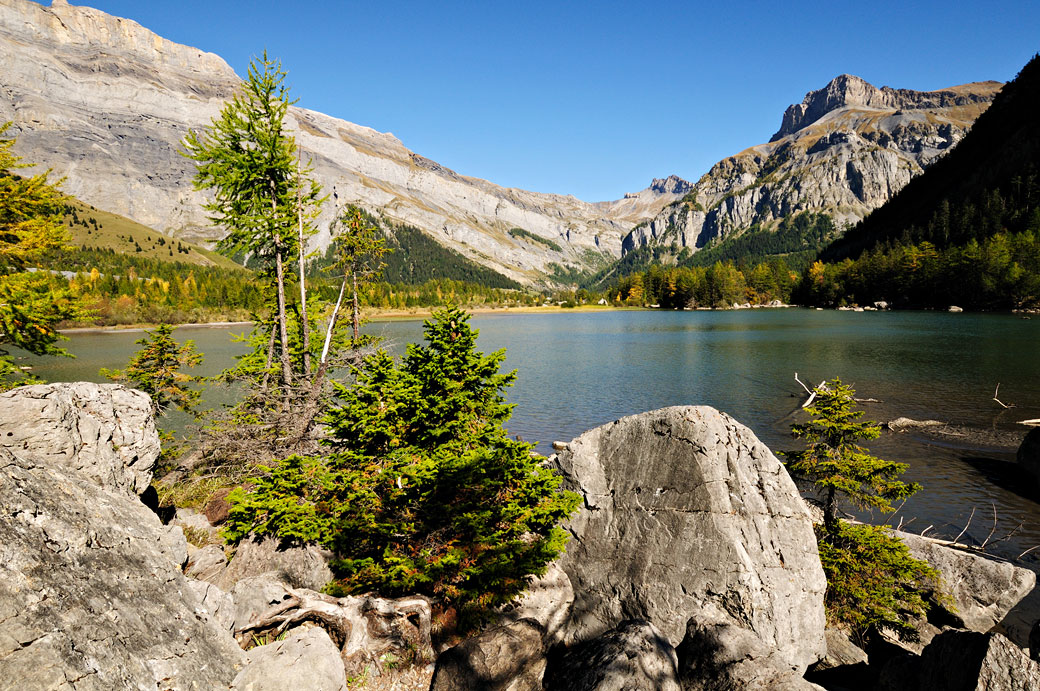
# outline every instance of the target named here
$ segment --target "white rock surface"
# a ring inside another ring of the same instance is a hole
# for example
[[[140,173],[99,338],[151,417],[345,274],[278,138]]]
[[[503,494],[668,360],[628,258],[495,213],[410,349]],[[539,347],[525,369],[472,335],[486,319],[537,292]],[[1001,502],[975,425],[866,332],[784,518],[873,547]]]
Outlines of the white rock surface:
[[[337,648],[329,636],[322,628],[294,629],[286,639],[253,648],[247,652],[248,663],[231,684],[231,691],[284,691],[288,689],[298,689],[302,691],[346,691],[347,683],[344,668]]]
[[[825,584],[810,517],[791,478],[775,456],[743,425],[711,407],[672,407],[628,417],[582,434],[555,457],[567,487],[581,494],[584,506],[566,526],[573,535],[558,563],[570,579],[575,595],[563,636],[568,643],[598,636],[628,618],[652,622],[675,647],[685,638],[688,619],[711,607],[722,611],[800,673],[825,653],[823,596]]]

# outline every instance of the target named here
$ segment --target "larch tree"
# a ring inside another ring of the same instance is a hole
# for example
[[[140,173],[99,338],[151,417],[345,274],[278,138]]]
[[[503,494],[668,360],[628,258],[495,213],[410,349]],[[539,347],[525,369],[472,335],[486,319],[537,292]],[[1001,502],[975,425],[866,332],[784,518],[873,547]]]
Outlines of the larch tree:
[[[0,390],[16,385],[22,369],[15,364],[9,348],[14,347],[35,354],[68,355],[67,351],[56,345],[61,337],[56,328],[59,322],[85,315],[81,301],[72,294],[65,281],[53,281],[50,273],[27,271],[46,254],[64,249],[67,235],[62,219],[65,198],[49,180],[49,173],[21,177],[14,171],[28,167],[12,150],[16,140],[3,137],[10,124],[0,125]]]
[[[185,155],[196,163],[195,188],[201,190],[210,190],[214,197],[204,207],[213,214],[210,219],[228,232],[219,245],[224,251],[252,258],[267,272],[273,271],[275,286],[275,320],[266,353],[267,370],[273,366],[277,341],[283,396],[293,381],[286,292],[285,266],[295,254],[303,254],[305,218],[313,217],[311,209],[320,203],[321,186],[307,177],[308,170],[299,165],[294,138],[286,130],[286,118],[291,103],[284,81],[286,74],[279,62],[268,58],[266,52],[250,63],[247,78],[205,133],[190,131],[184,142]]]

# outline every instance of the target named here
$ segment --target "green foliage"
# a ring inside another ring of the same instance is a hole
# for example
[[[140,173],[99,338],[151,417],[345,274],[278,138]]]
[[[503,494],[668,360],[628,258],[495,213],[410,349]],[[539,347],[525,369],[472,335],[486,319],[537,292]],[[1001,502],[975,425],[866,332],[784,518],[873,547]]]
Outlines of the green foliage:
[[[400,365],[382,350],[368,357],[358,370],[355,386],[339,390],[343,405],[329,414],[332,453],[324,457],[288,459],[256,479],[252,490],[235,492],[225,534],[234,541],[254,531],[291,540],[317,541],[334,550],[337,579],[328,589],[335,594],[375,591],[391,596],[420,591],[473,616],[512,599],[562,550],[567,536],[557,525],[577,508],[578,496],[559,490],[560,479],[539,463],[528,444],[509,439],[503,426],[512,412],[502,393],[515,380],[515,373],[499,374],[505,351],[484,355],[475,349],[477,333],[468,326],[469,315],[457,308],[441,310],[425,323],[426,346],[410,344]]]
[[[881,527],[841,523],[832,532],[821,526],[816,527],[820,558],[828,583],[825,600],[829,624],[848,627],[857,642],[863,645],[874,629],[891,631],[903,640],[913,641],[919,637],[910,620],[926,615],[927,606],[922,593],[936,589],[941,574],[925,562],[913,558],[904,543]]]
[[[783,452],[789,472],[796,478],[808,480],[825,498],[825,523],[829,529],[837,529],[837,499],[846,498],[859,508],[875,508],[885,511],[893,510],[890,502],[908,497],[920,490],[920,485],[913,483],[908,484],[896,479],[907,469],[908,465],[884,460],[870,455],[867,449],[859,445],[857,441],[876,439],[880,434],[880,426],[874,422],[860,421],[864,411],[855,409],[854,390],[838,378],[814,390],[816,400],[804,410],[812,417],[809,423],[792,425],[792,435],[807,442],[804,450]]]
[[[1,138],[10,123],[0,126],[0,388],[8,388],[16,383],[22,371],[13,362],[9,347],[16,347],[35,354],[69,355],[55,343],[61,338],[56,328],[61,321],[82,316],[84,312],[81,304],[67,287],[51,280],[51,276],[41,272],[31,273],[26,270],[47,253],[62,249],[67,238],[62,222],[63,197],[45,173],[29,177],[18,176],[12,171],[26,167],[12,151],[14,140]]]
[[[857,258],[829,264],[816,261],[803,276],[796,288],[794,298],[802,304],[832,306],[849,302],[866,305],[882,300],[899,307],[942,308],[954,304],[970,309],[1008,309],[1040,306],[1040,207],[1026,230],[1016,233],[998,233],[982,239],[940,249],[930,242],[874,248]]]
[[[143,347],[131,357],[129,364],[124,370],[101,369],[101,374],[115,381],[125,381],[135,388],[150,394],[155,414],[163,415],[171,408],[176,408],[194,416],[198,415],[197,408],[201,392],[190,386],[198,381],[196,377],[183,373],[180,369],[194,367],[202,362],[203,355],[195,350],[194,342],[190,340],[179,346],[172,336],[173,327],[169,325],[160,325],[135,342]]]
[[[775,229],[762,229],[756,224],[738,236],[724,238],[718,243],[695,252],[686,260],[685,265],[694,266],[709,266],[719,261],[733,261],[749,265],[768,261],[772,257],[781,256],[789,267],[800,272],[837,232],[830,215],[822,213],[805,212],[783,218]]]
[[[509,229],[508,233],[511,237],[518,238],[522,238],[544,246],[554,251],[559,252],[563,251],[560,245],[554,241],[534,234],[522,228],[517,228]]]
[[[785,262],[778,257],[742,271],[730,262],[718,262],[708,267],[666,267],[651,265],[645,273],[638,272],[620,279],[609,289],[609,295],[615,304],[657,304],[664,308],[727,307],[735,303],[765,304],[773,300],[788,301],[793,287],[793,277]]]

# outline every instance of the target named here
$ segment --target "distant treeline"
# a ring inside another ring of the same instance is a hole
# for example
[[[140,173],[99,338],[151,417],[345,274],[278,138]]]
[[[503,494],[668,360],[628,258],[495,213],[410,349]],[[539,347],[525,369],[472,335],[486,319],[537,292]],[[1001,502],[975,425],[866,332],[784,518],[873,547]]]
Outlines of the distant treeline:
[[[797,277],[782,258],[774,258],[742,270],[731,262],[717,262],[711,266],[677,267],[652,266],[645,272],[638,272],[620,279],[609,293],[611,303],[632,305],[655,304],[663,308],[729,307],[736,303],[766,304],[774,300],[788,303]]]

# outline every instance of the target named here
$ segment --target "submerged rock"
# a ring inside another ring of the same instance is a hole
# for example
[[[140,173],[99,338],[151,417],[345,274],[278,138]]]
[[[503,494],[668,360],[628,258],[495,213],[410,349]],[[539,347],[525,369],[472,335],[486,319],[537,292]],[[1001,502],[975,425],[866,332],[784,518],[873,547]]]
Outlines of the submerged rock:
[[[567,526],[573,536],[559,562],[573,586],[575,599],[561,636],[568,644],[597,637],[626,619],[639,618],[652,623],[673,646],[685,638],[689,619],[710,607],[723,612],[799,673],[825,654],[823,597],[825,582],[809,512],[783,466],[746,426],[709,407],[674,407],[627,417],[582,434],[554,458],[568,488],[581,494],[584,505]]]

